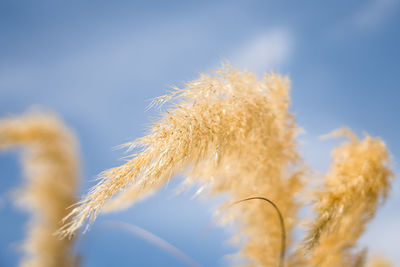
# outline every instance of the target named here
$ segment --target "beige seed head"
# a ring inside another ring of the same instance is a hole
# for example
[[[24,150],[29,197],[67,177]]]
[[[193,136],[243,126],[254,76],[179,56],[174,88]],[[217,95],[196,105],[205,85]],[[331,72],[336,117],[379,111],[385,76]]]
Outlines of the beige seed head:
[[[313,266],[349,266],[357,257],[351,251],[356,245],[358,239],[364,231],[367,223],[372,219],[378,207],[387,197],[393,175],[390,169],[389,155],[385,145],[381,139],[372,137],[367,135],[362,141],[347,129],[334,131],[333,135],[345,135],[350,139],[333,151],[333,160],[329,171],[325,176],[326,185],[316,192],[315,210],[317,217],[313,222],[306,238],[306,246],[310,255],[309,264]]]
[[[384,257],[382,256],[374,256],[370,261],[367,266],[368,267],[391,267],[396,266],[393,263]]]
[[[126,207],[160,188],[173,176],[179,172],[188,175],[184,185],[198,184],[204,188],[203,193],[212,194],[228,193],[231,197],[229,202],[253,195],[268,197],[279,207],[285,220],[289,245],[292,230],[297,220],[298,203],[295,196],[302,187],[301,179],[303,168],[294,139],[298,131],[293,116],[288,111],[290,103],[288,79],[275,74],[264,75],[260,81],[251,73],[237,70],[229,66],[225,66],[212,75],[201,75],[199,79],[188,83],[184,89],[175,89],[171,94],[156,99],[155,104],[173,101],[171,106],[151,128],[149,134],[125,146],[139,150],[124,165],[105,171],[100,175],[101,181],[92,189],[67,218],[72,218],[59,232],[63,235],[71,235],[87,221],[92,222],[105,205],[109,210]],[[240,205],[230,209],[225,216],[225,221],[236,221],[239,228],[238,239],[243,240],[241,255],[247,257],[251,266],[273,266],[278,262],[280,253],[281,231],[278,217],[273,209],[262,202]]]
[[[72,253],[73,240],[61,240],[53,234],[60,226],[61,219],[67,215],[67,208],[76,201],[75,195],[77,190],[78,174],[78,162],[76,141],[71,132],[55,115],[45,113],[33,112],[17,117],[11,117],[0,121],[0,149],[4,149],[19,146],[23,147],[23,158],[22,163],[26,182],[22,188],[17,191],[16,198],[20,206],[29,211],[31,216],[28,226],[28,235],[23,244],[25,255],[20,265],[26,267],[71,267],[77,265],[77,257]]]

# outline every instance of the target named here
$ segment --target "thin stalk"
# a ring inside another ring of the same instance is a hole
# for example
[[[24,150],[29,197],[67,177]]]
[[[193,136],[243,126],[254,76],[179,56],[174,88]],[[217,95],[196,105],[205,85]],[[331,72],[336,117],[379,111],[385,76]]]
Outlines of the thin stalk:
[[[189,256],[179,249],[165,240],[158,236],[136,225],[119,221],[106,221],[102,224],[107,226],[120,229],[129,232],[154,245],[165,251],[175,258],[183,263],[187,266],[192,267],[201,267],[201,265]]]
[[[263,200],[269,203],[276,211],[278,215],[280,223],[281,229],[281,250],[280,254],[279,267],[283,267],[284,265],[286,246],[286,234],[283,216],[282,215],[279,209],[276,204],[272,201],[264,197],[250,197],[248,198],[242,199],[235,202],[230,205],[229,207],[231,207],[242,202],[248,201],[250,200],[254,200],[258,199],[259,200]]]

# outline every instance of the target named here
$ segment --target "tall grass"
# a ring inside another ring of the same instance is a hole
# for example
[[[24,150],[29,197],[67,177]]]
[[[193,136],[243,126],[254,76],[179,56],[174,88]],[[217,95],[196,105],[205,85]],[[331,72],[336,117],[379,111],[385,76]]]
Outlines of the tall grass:
[[[210,76],[202,74],[199,80],[187,83],[185,89],[176,89],[168,95],[157,99],[157,103],[174,100],[172,106],[152,127],[148,135],[124,146],[130,149],[140,148],[124,165],[106,171],[101,174],[101,180],[69,215],[73,219],[60,231],[64,235],[71,235],[88,220],[93,221],[105,204],[108,209],[123,208],[161,187],[175,174],[183,172],[189,177],[184,183],[188,184],[199,183],[204,188],[203,192],[212,195],[227,192],[231,194],[233,199],[239,199],[257,194],[266,196],[278,205],[285,219],[288,245],[290,244],[292,230],[297,221],[296,213],[299,206],[294,197],[302,186],[300,179],[302,172],[302,163],[296,148],[295,136],[298,130],[292,115],[288,112],[289,102],[289,82],[287,78],[275,74],[267,75],[260,81],[251,73],[239,71],[228,66]],[[243,205],[227,212],[225,219],[237,221],[241,230],[238,234],[238,239],[245,239],[241,253],[255,263],[270,267],[278,261],[281,249],[281,230],[279,220],[274,210],[263,203],[256,202],[251,205]]]
[[[367,267],[389,267],[394,266],[393,263],[381,256],[374,256],[371,260]]]
[[[387,197],[393,175],[389,168],[390,164],[388,152],[382,140],[367,135],[363,140],[359,140],[349,129],[334,131],[333,135],[342,135],[347,136],[349,140],[333,151],[333,160],[329,171],[325,176],[326,183],[325,187],[317,190],[314,208],[317,216],[310,228],[306,241],[306,246],[312,252],[309,260],[310,266],[354,266],[358,261],[358,254],[353,252],[358,239],[364,231],[367,223],[373,218],[377,208]]]
[[[211,75],[202,74],[198,80],[186,83],[185,89],[175,88],[170,94],[156,99],[154,105],[170,102],[170,107],[151,128],[149,134],[123,146],[135,151],[123,165],[105,171],[99,176],[100,181],[78,204],[65,219],[66,223],[58,232],[63,236],[71,236],[87,222],[92,224],[101,210],[121,209],[156,191],[178,173],[182,173],[187,177],[183,186],[200,185],[199,194],[216,195],[228,192],[230,199],[221,206],[225,207],[235,201],[256,196],[267,199],[275,208],[258,201],[228,209],[223,218],[225,222],[236,221],[239,230],[235,239],[240,241],[240,255],[247,259],[249,266],[277,266],[285,260],[285,266],[364,266],[366,253],[356,249],[357,240],[364,230],[367,222],[373,217],[378,206],[387,196],[391,178],[388,153],[382,140],[368,136],[360,140],[348,130],[336,133],[349,135],[350,140],[334,151],[332,165],[325,177],[326,185],[315,190],[315,212],[317,217],[310,227],[303,244],[293,244],[292,234],[295,226],[299,225],[298,210],[303,204],[297,196],[301,193],[307,170],[299,154],[295,138],[299,130],[292,114],[288,111],[290,103],[288,78],[274,74],[264,75],[260,81],[251,73],[225,66]],[[281,251],[287,246],[295,249]],[[282,233],[287,234],[283,240]],[[282,217],[277,216],[276,210]]]
[[[67,208],[76,201],[75,197],[78,179],[78,162],[76,142],[72,133],[55,115],[46,113],[33,112],[17,117],[10,117],[6,119],[0,120],[0,149],[12,148],[18,146],[22,148],[22,164],[26,181],[16,194],[16,200],[22,208],[28,211],[31,216],[28,225],[27,237],[23,244],[25,255],[19,266],[30,267],[71,267],[77,265],[77,258],[72,251],[73,240],[61,240],[53,234],[60,226],[61,219],[67,215]]]

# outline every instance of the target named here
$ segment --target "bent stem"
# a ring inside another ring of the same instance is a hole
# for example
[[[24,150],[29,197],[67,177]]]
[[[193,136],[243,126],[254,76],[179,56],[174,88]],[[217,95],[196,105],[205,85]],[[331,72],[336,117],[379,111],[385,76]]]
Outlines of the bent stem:
[[[283,267],[284,265],[285,254],[286,246],[286,234],[283,216],[282,215],[279,209],[276,204],[272,201],[264,197],[250,197],[248,198],[242,199],[235,202],[230,205],[229,207],[231,207],[235,205],[246,201],[253,200],[263,200],[269,203],[276,211],[278,215],[280,223],[281,229],[281,250],[280,254],[279,267]]]

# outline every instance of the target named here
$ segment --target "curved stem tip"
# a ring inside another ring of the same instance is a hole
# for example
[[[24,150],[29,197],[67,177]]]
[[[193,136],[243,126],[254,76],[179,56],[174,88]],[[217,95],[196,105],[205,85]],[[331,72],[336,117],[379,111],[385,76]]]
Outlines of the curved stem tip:
[[[278,215],[280,223],[281,229],[281,249],[280,254],[279,267],[283,267],[284,265],[285,256],[286,244],[286,234],[283,216],[282,215],[279,209],[276,204],[272,201],[264,197],[251,197],[243,199],[242,199],[235,202],[230,205],[229,207],[233,207],[232,206],[240,203],[243,202],[251,200],[262,200],[268,202],[276,211]]]

